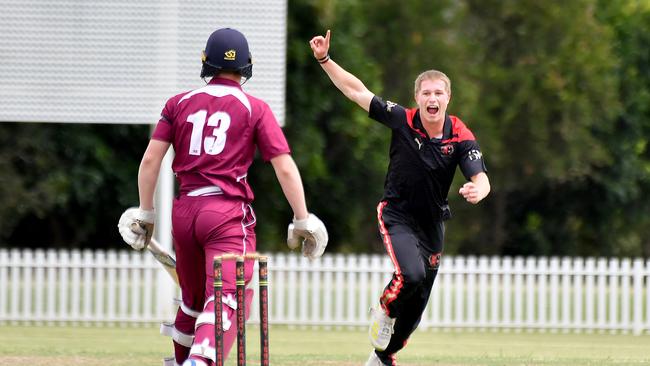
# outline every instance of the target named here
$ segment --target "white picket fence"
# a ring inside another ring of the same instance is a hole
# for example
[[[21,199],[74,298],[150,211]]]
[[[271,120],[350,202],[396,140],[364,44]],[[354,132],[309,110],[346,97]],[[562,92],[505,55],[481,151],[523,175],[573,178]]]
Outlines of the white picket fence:
[[[443,260],[429,304],[422,319],[420,329],[470,328],[475,329],[520,329],[554,331],[601,331],[642,334],[650,331],[650,264],[644,259],[479,257],[446,256]],[[153,325],[160,321],[173,319],[175,308],[172,298],[178,295],[178,291],[167,275],[149,254],[130,251],[41,251],[0,249],[0,324],[72,324],[89,325],[132,324]],[[375,304],[392,271],[392,266],[385,255],[327,255],[313,262],[294,254],[271,254],[269,262],[269,314],[271,323],[301,326],[367,326],[369,307]],[[252,322],[258,322],[257,300],[253,300]],[[256,277],[251,286],[257,287]]]

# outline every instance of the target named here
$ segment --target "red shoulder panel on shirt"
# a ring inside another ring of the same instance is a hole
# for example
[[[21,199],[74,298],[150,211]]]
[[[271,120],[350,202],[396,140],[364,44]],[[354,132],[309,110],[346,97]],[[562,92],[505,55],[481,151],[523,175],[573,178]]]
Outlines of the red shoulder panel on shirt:
[[[417,129],[413,126],[413,120],[415,115],[418,110],[417,108],[413,108],[411,109],[406,109],[406,116],[407,122],[410,128],[414,131],[421,135],[422,137],[426,137],[426,135],[422,132]]]
[[[470,129],[456,116],[450,115],[450,117],[452,124],[452,139],[444,140],[443,143],[460,142],[470,140],[475,140],[474,136]]]

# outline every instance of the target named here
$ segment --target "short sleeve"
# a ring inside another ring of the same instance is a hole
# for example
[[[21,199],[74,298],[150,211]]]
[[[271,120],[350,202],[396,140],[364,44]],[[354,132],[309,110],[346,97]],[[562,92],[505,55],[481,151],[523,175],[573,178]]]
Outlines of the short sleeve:
[[[465,140],[458,143],[459,166],[465,178],[469,180],[473,176],[481,172],[487,172],[484,160],[479,145],[476,140]]]
[[[395,129],[403,126],[406,120],[406,110],[401,106],[390,101],[385,102],[379,97],[375,95],[371,101],[369,109],[369,117],[383,124],[392,129]]]
[[[287,141],[280,126],[272,112],[266,103],[263,103],[260,116],[256,124],[255,135],[256,143],[260,152],[261,156],[264,161],[268,161],[281,154],[290,153],[290,149]]]
[[[172,142],[173,134],[173,121],[171,116],[175,115],[174,114],[173,109],[176,104],[173,100],[174,98],[169,99],[161,112],[160,118],[154,130],[151,138],[157,140],[169,142]]]

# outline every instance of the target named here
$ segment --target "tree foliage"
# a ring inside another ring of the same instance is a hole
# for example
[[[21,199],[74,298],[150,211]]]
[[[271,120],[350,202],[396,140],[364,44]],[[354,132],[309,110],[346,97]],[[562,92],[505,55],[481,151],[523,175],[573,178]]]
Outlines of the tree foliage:
[[[293,2],[289,5],[289,27],[287,67],[287,112],[285,133],[292,147],[293,156],[300,168],[307,195],[309,209],[323,219],[330,231],[330,250],[349,251],[380,249],[376,228],[375,207],[382,192],[383,175],[387,165],[388,136],[382,127],[368,119],[365,112],[340,95],[323,72],[311,53],[308,42],[315,34],[323,34],[329,28],[333,30],[332,47],[332,57],[345,62],[348,69],[366,79],[369,88],[377,87],[379,68],[369,59],[360,41],[369,31],[365,22],[348,22],[350,18],[363,17],[362,2],[331,2],[324,7],[310,2]],[[280,194],[272,206],[283,208],[285,215],[266,214],[257,226],[261,237],[273,237],[278,239],[271,241],[281,246],[286,232],[280,231],[274,236],[271,228],[285,228],[292,214]],[[271,172],[266,168],[267,175],[258,186],[279,191]],[[273,210],[268,201],[259,200],[255,206],[260,210]]]
[[[620,81],[617,92],[622,108],[619,113],[612,121],[614,128],[610,135],[602,135],[598,137],[607,143],[609,154],[614,162],[600,170],[592,182],[599,192],[601,211],[605,211],[599,218],[598,227],[598,239],[602,242],[597,248],[600,253],[622,256],[639,255],[650,256],[650,218],[647,214],[650,210],[650,194],[647,189],[650,185],[650,148],[648,144],[650,131],[650,2],[628,1],[617,4],[606,1],[598,1],[596,14],[600,20],[611,28],[615,36],[613,44],[614,57],[618,59],[615,72]]]
[[[496,174],[490,174],[494,189],[490,199],[491,207],[486,214],[495,219],[487,229],[492,247],[487,251],[495,253],[546,254],[573,251],[566,243],[577,245],[575,226],[583,225],[584,217],[575,215],[580,208],[570,196],[574,185],[582,185],[594,172],[597,167],[610,164],[604,142],[597,139],[596,131],[607,134],[618,106],[609,39],[608,29],[596,20],[587,1],[574,1],[566,3],[542,3],[535,1],[478,1],[468,0],[467,4],[468,24],[465,35],[476,44],[474,75],[481,97],[473,112],[482,122],[479,134],[489,163]]]
[[[464,180],[459,173],[449,194],[454,217],[448,224],[446,252],[463,254],[647,256],[650,252],[650,195],[647,188],[650,182],[650,5],[641,1],[576,0],[568,2],[541,2],[534,0],[442,0],[434,4],[414,1],[398,6],[393,1],[290,0],[288,10],[287,111],[285,131],[302,174],[310,209],[324,220],[330,232],[330,252],[383,251],[376,227],[376,205],[381,196],[388,159],[389,130],[372,120],[333,86],[312,55],[307,42],[315,35],[332,29],[331,57],[362,80],[375,94],[407,106],[413,105],[413,80],[425,69],[439,69],[452,79],[452,99],[449,111],[467,123],[479,140],[487,163],[493,193],[477,207],[466,203],[455,193]],[[1,124],[0,129],[0,246],[114,246],[119,242],[114,220],[124,208],[138,201],[134,178],[149,133],[145,127],[119,126],[81,126]],[[256,160],[249,176],[255,192],[260,248],[283,251],[286,226],[292,217],[270,165]]]
[[[139,161],[147,142],[148,128],[141,126],[104,125],[81,125],[2,123],[0,137],[0,194],[0,243],[12,246],[53,247],[94,247],[101,248],[120,244],[121,240],[115,229],[116,221],[124,207],[137,204],[137,189],[134,185]]]

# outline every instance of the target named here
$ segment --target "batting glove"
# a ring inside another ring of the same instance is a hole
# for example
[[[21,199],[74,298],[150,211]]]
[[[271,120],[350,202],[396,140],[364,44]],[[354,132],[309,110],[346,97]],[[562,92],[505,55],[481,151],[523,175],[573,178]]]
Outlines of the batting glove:
[[[122,214],[118,223],[118,229],[124,241],[134,249],[141,250],[145,248],[149,243],[153,234],[155,217],[155,210],[141,210],[143,209],[133,207],[128,209]]]
[[[298,247],[298,245],[302,244],[302,254],[306,257],[312,260],[321,257],[326,248],[328,241],[328,235],[326,227],[320,219],[315,214],[309,214],[308,218],[301,220],[293,219],[293,222],[289,225],[288,230],[287,244],[290,249],[294,249]]]

